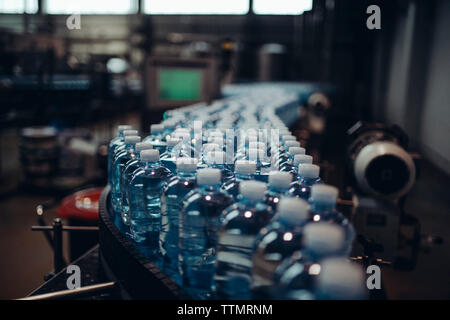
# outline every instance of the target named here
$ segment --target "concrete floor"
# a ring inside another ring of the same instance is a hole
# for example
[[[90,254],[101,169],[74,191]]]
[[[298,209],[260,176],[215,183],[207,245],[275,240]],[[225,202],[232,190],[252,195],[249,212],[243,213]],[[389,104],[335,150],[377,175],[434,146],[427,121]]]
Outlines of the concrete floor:
[[[31,231],[31,226],[36,224],[36,206],[44,201],[49,200],[49,197],[45,197],[28,195],[16,195],[0,201],[0,232],[1,236],[0,247],[0,299],[4,299],[19,298],[25,296],[44,282],[44,275],[53,270],[53,255],[51,247],[41,232]],[[49,224],[55,216],[54,211],[48,211],[44,215]]]

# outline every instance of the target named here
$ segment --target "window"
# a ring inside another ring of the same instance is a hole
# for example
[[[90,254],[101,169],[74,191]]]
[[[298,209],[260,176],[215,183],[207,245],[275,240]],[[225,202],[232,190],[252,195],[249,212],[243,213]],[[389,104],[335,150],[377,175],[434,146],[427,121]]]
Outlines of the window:
[[[245,0],[145,0],[143,9],[144,13],[151,14],[181,14],[204,15],[218,14],[229,15],[236,15],[247,14],[249,10],[249,1]]]
[[[38,0],[1,0],[0,3],[0,13],[9,13],[13,14],[18,13],[22,14],[23,13],[31,13],[29,14],[36,13],[38,10]]]
[[[253,11],[255,14],[268,15],[299,15],[306,11],[312,10],[313,0],[258,0],[253,0]]]
[[[65,1],[57,0],[46,0],[46,8],[45,12],[49,14],[72,14],[76,13],[83,14],[131,14],[137,12],[137,2],[133,0],[63,0]]]

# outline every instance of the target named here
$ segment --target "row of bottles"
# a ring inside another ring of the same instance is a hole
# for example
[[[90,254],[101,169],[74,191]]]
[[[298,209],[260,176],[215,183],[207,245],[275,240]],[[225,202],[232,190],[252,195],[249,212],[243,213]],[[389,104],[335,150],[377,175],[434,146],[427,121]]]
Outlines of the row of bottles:
[[[245,299],[260,298],[295,299],[361,299],[365,294],[363,276],[360,268],[348,261],[355,233],[348,220],[335,209],[338,193],[335,187],[324,184],[320,177],[320,169],[276,114],[279,109],[293,104],[298,98],[285,92],[269,91],[255,95],[232,97],[215,102],[210,106],[196,105],[169,111],[161,124],[152,125],[150,135],[141,140],[136,131],[126,126],[120,126],[118,137],[112,140],[109,149],[109,183],[111,187],[111,206],[116,224],[156,266],[160,268],[195,299]]]

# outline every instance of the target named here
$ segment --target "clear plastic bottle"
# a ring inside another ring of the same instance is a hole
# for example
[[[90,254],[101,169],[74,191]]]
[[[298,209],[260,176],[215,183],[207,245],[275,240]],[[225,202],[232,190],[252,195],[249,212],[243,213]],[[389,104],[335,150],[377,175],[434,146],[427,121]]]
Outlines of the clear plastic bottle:
[[[138,136],[138,130],[130,129],[128,130],[124,130],[122,134],[123,134],[123,141],[118,143],[113,150],[112,155],[112,163],[113,163],[117,155],[125,150],[126,150],[125,139],[126,136]]]
[[[289,140],[284,143],[284,147],[282,151],[280,153],[279,151],[278,159],[278,163],[283,163],[289,160],[289,151],[288,153],[289,148],[294,147],[300,147],[300,143],[297,141],[293,140]]]
[[[195,174],[197,167],[197,158],[177,158],[177,175],[170,180],[164,189],[161,201],[162,214],[161,216],[162,224],[161,241],[163,252],[164,263],[163,268],[164,272],[171,277],[176,282],[181,286],[181,274],[179,268],[179,215],[182,209],[183,200],[186,195],[197,186]]]
[[[227,208],[223,213],[220,220],[221,225],[219,233],[216,274],[215,279],[217,297],[221,299],[249,299],[252,297],[251,292],[251,281],[252,259],[256,237],[262,228],[268,224],[273,216],[273,212],[270,207],[264,204],[265,194],[267,188],[265,183],[257,181],[243,181],[240,185],[240,192],[239,201]]]
[[[166,152],[162,153],[160,157],[162,165],[168,169],[174,174],[176,173],[176,162],[177,158],[181,156],[180,151],[178,144],[182,145],[181,144],[180,140],[173,138],[169,138],[166,143],[167,145]]]
[[[150,126],[150,135],[143,140],[143,142],[148,142],[152,144],[155,149],[159,150],[160,154],[162,154],[165,152],[167,144],[166,145],[164,134],[164,125],[162,124],[154,124]]]
[[[124,136],[123,132],[126,130],[130,130],[133,128],[129,125],[119,125],[118,128],[118,136],[112,139],[109,144],[108,147],[108,161],[108,183],[110,183],[111,171],[113,159],[113,155],[116,148],[124,143]]]
[[[271,294],[280,299],[285,299],[308,300],[314,298],[314,282],[321,269],[320,260],[332,257],[345,257],[345,237],[343,229],[339,226],[326,223],[319,222],[317,223],[309,223],[303,228],[302,249],[293,253],[292,255],[284,260],[276,270],[274,278],[274,285],[272,289]]]
[[[294,252],[302,249],[303,226],[311,220],[309,212],[310,205],[305,201],[298,198],[286,198],[281,198],[276,215],[271,223],[260,231],[256,241],[256,249],[253,258],[253,268],[252,272],[253,280],[253,290],[258,297],[264,296],[264,291],[273,285],[273,278],[276,270],[283,260],[291,256]]]
[[[248,152],[248,160],[257,162],[256,163],[256,170],[255,179],[266,183],[268,182],[268,178],[269,174],[272,170],[271,160],[264,150],[256,149],[249,149]]]
[[[224,191],[220,189],[221,179],[221,170],[212,168],[198,170],[197,175],[197,183],[198,187],[187,194],[183,203],[183,209],[180,214],[180,244],[181,262],[183,282],[183,288],[194,297],[202,299],[207,299],[212,297],[214,289],[214,283],[213,278],[215,270],[218,223],[219,217],[223,210],[232,203],[232,198]]]
[[[211,151],[209,152],[208,152],[205,159],[207,164],[209,168],[215,168],[220,170],[221,172],[221,178],[222,184],[231,179],[234,177],[234,174],[226,163],[226,156],[225,152],[221,151]]]
[[[277,171],[273,171],[269,173],[269,178],[268,189],[266,195],[265,203],[270,206],[274,210],[276,210],[281,197],[285,196],[289,196],[289,189],[292,182],[292,174],[285,172]]]
[[[298,166],[301,164],[313,164],[313,157],[309,155],[303,154],[298,154],[294,156],[293,167],[291,171],[288,172],[290,172],[294,175],[293,176],[294,181],[297,181],[299,177],[298,174]]]
[[[115,155],[115,158],[112,167],[111,193],[112,206],[115,213],[120,214],[121,212],[122,199],[121,188],[121,176],[127,162],[135,157],[135,147],[136,143],[140,142],[141,138],[138,136],[125,136],[125,149]]]
[[[148,150],[154,147],[149,143],[139,142],[141,143],[136,143],[135,148],[135,156],[126,162],[124,169],[121,176],[121,180],[120,184],[121,188],[122,202],[120,210],[121,214],[122,223],[129,226],[129,216],[128,218],[129,210],[129,205],[128,186],[133,176],[134,171],[138,169],[142,164],[140,157],[140,152],[144,150]]]
[[[254,179],[254,176],[256,172],[256,162],[253,162],[245,160],[237,160],[235,164],[235,173],[234,178],[228,180],[222,185],[222,189],[224,190],[235,199],[236,199],[239,194],[239,186],[242,181],[246,181]]]
[[[280,171],[286,171],[288,172],[293,170],[294,166],[294,159],[295,155],[304,155],[305,153],[305,149],[300,147],[290,147],[288,150],[287,155],[287,159],[284,161],[280,161],[279,164]]]
[[[320,171],[320,167],[316,165],[312,164],[300,164],[298,167],[298,180],[292,183],[289,193],[292,196],[299,197],[305,200],[308,200],[310,196],[310,190],[313,185],[319,183],[323,183],[319,176]]]
[[[141,151],[140,155],[143,166],[135,171],[128,188],[130,211],[129,215],[130,223],[130,231],[132,239],[137,243],[140,250],[154,262],[157,266],[161,267],[162,258],[159,241],[161,226],[161,195],[166,184],[172,175],[170,171],[162,166],[159,157],[159,151],[155,149]]]
[[[322,184],[317,184],[311,187],[311,195],[308,202],[311,204],[311,213],[313,220],[317,222],[319,221],[333,223],[340,225],[345,230],[345,243],[346,251],[349,255],[352,248],[352,244],[355,236],[355,232],[353,227],[349,220],[341,213],[335,209],[338,195],[338,189],[330,185]]]

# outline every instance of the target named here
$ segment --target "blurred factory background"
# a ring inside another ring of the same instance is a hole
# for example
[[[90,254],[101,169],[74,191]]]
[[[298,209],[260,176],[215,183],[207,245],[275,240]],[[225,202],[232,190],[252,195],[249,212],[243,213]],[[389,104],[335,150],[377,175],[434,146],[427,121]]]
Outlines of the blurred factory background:
[[[303,82],[331,85],[334,89],[327,130],[336,133],[326,140],[329,147],[339,148],[348,128],[357,121],[376,122],[399,125],[409,138],[409,148],[422,157],[421,175],[406,206],[421,212],[422,229],[428,234],[442,236],[450,234],[450,203],[447,194],[450,184],[450,107],[450,2],[445,0],[388,0],[384,1],[306,0],[224,0],[127,0],[105,1],[69,0],[0,0],[0,235],[0,298],[17,298],[25,295],[42,283],[43,277],[52,267],[52,252],[41,233],[30,232],[30,226],[36,223],[36,205],[54,202],[80,188],[104,185],[106,180],[105,145],[115,134],[117,123],[131,124],[146,136],[150,124],[159,122],[167,109],[202,101],[210,101],[220,96],[222,87],[231,84],[262,81]],[[422,259],[413,273],[396,275],[391,290],[393,298],[450,298],[450,279],[446,271],[450,268],[449,245],[445,242],[426,256],[430,263]],[[370,30],[366,27],[367,7],[374,4],[381,7],[381,30]],[[80,28],[68,29],[67,20],[74,13],[80,13]],[[49,222],[57,213],[55,207],[49,204],[45,214]],[[186,68],[195,72],[173,72],[175,67]],[[410,288],[411,281],[416,281],[420,294]],[[195,84],[185,89],[185,81]]]

